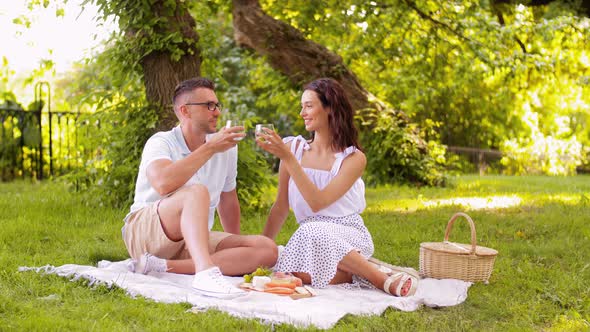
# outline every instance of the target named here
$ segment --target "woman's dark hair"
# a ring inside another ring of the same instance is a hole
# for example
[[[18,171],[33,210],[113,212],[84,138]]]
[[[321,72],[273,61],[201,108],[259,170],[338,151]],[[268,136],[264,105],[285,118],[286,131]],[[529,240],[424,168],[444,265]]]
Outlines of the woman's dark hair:
[[[320,78],[305,85],[304,90],[315,91],[324,108],[329,107],[331,110],[328,115],[328,121],[329,127],[334,138],[332,146],[336,151],[341,151],[350,146],[354,146],[359,149],[361,149],[358,139],[358,131],[354,123],[354,111],[344,90],[340,83],[331,78]]]

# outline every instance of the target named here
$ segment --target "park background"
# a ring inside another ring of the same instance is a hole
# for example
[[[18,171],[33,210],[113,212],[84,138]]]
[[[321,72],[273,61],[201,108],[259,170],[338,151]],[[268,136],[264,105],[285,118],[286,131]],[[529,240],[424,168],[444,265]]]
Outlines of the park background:
[[[581,263],[589,255],[587,217],[590,192],[587,175],[590,162],[590,6],[587,1],[355,1],[261,1],[247,0],[194,2],[177,0],[77,1],[27,0],[0,11],[3,34],[7,33],[0,70],[0,163],[2,216],[4,252],[22,252],[16,256],[1,255],[6,266],[78,263],[94,264],[105,257],[125,259],[116,230],[132,200],[136,174],[143,144],[154,131],[170,128],[175,123],[170,96],[177,82],[200,74],[216,81],[225,116],[236,115],[246,120],[250,128],[257,123],[274,123],[280,136],[306,134],[299,118],[301,88],[307,81],[326,76],[336,78],[343,84],[355,107],[363,146],[369,162],[364,179],[369,187],[367,219],[382,258],[416,267],[418,242],[437,240],[448,217],[457,209],[468,209],[480,219],[484,243],[507,255],[494,282],[468,299],[467,308],[409,316],[391,312],[370,324],[369,330],[399,322],[423,327],[440,317],[438,329],[584,329],[589,327],[588,266]],[[238,190],[244,218],[244,231],[259,232],[275,190],[277,161],[255,150],[252,138],[240,142]],[[0,295],[23,297],[0,304],[0,318],[22,316],[13,327],[27,327],[27,317],[35,317],[31,326],[38,329],[48,322],[23,308],[38,303],[41,281],[12,271],[2,273],[8,287]],[[38,48],[19,48],[8,40],[25,41],[28,33],[50,22],[70,22],[69,31],[79,30],[76,39],[56,28],[27,41]],[[510,292],[515,304],[504,311],[481,308],[492,297]],[[93,41],[80,57],[63,60],[84,37]],[[69,247],[76,238],[94,240],[75,248],[93,253],[79,257]],[[285,241],[296,226],[291,219],[278,241]],[[519,289],[528,267],[534,286]],[[78,327],[73,320],[64,319],[55,327]],[[213,327],[228,319],[213,314]],[[80,304],[63,299],[60,304],[70,308]],[[116,317],[112,323],[98,326],[103,329],[120,325]],[[81,302],[90,302],[96,295],[82,294]],[[61,281],[50,279],[53,287],[67,287]],[[19,235],[22,227],[32,230],[29,236]],[[83,228],[71,230],[70,218]],[[341,329],[358,324],[351,318]],[[244,326],[265,329],[251,321]],[[476,207],[479,198],[488,209]],[[136,326],[150,328],[141,319]],[[180,317],[181,325],[192,321]]]

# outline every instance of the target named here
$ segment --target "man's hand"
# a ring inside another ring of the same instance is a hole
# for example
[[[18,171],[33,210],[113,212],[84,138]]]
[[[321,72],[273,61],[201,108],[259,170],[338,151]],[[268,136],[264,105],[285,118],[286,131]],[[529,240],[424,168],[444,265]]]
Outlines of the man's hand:
[[[240,141],[235,138],[242,138],[246,136],[246,135],[243,131],[244,128],[240,126],[234,126],[236,127],[224,128],[226,127],[221,128],[218,132],[211,136],[205,144],[211,148],[215,153],[223,152],[235,146]]]

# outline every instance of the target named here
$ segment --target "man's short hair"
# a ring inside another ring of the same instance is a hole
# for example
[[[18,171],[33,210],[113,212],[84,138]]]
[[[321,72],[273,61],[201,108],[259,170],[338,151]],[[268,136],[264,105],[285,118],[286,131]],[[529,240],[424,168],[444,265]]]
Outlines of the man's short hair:
[[[175,106],[177,97],[183,94],[194,90],[198,88],[206,88],[215,91],[215,84],[209,79],[201,77],[193,78],[183,81],[176,86],[173,97],[173,103]]]

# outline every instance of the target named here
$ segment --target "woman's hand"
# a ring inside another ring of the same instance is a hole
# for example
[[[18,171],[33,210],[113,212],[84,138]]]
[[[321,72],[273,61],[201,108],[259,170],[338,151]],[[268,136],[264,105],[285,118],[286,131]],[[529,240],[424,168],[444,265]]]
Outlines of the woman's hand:
[[[265,151],[270,153],[278,158],[282,160],[292,155],[291,151],[287,145],[283,143],[282,138],[275,132],[267,128],[263,128],[264,133],[259,134],[259,135],[256,139],[257,145]]]

